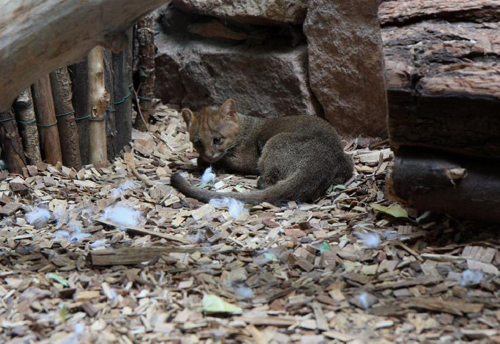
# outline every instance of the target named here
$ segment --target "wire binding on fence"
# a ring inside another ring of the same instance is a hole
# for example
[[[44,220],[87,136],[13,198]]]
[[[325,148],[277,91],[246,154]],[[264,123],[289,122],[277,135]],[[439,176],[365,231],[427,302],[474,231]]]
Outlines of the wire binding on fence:
[[[11,118],[2,119],[1,118],[0,123],[2,123],[14,120],[16,118],[13,117]]]
[[[31,125],[36,123],[36,119],[36,118],[29,121],[24,121],[18,120],[18,123],[25,125]]]
[[[56,114],[56,117],[62,117],[70,115],[75,113],[75,110],[71,110],[71,111],[64,113],[60,114]]]
[[[37,124],[38,127],[50,127],[56,125],[58,125],[56,124],[58,123],[56,119],[54,122],[46,124]]]

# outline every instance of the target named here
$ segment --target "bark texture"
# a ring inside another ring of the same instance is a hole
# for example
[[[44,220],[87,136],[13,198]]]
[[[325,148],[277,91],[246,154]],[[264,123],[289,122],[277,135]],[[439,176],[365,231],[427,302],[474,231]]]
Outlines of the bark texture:
[[[72,97],[71,82],[67,68],[65,67],[58,69],[50,74],[51,83],[54,102],[54,106],[58,123],[58,127],[61,144],[61,148],[64,165],[78,170],[82,167],[82,163],[80,154],[78,130],[74,115],[75,111],[72,102]]]
[[[139,79],[140,83],[138,92],[140,111],[142,115],[138,114],[136,118],[134,127],[142,131],[147,131],[150,120],[154,110],[152,106],[152,102],[155,92],[155,56],[156,54],[154,40],[154,31],[153,27],[154,19],[153,15],[149,15],[142,18],[137,25],[137,38],[139,46],[139,63],[138,67],[139,71]]]
[[[106,111],[110,101],[109,94],[106,90],[105,84],[104,57],[103,47],[97,46],[88,54],[88,93],[90,116],[89,132],[90,146],[90,163],[97,167],[103,167],[108,164],[107,155]]]
[[[20,131],[27,164],[32,165],[36,165],[43,160],[42,159],[40,149],[40,144],[38,130],[36,123],[36,118],[31,90],[32,89],[28,88],[21,92],[21,94],[16,99],[14,103],[14,108]]]
[[[55,165],[59,162],[63,163],[59,134],[57,124],[49,75],[47,75],[34,83],[32,89],[33,99],[40,139],[40,144],[42,152],[42,157],[48,162],[53,165]]]
[[[71,65],[69,69],[72,82],[73,99],[72,100],[75,113],[75,119],[78,130],[80,155],[81,155],[82,164],[86,165],[90,163],[89,132],[89,119],[90,117],[88,107],[88,66],[87,57],[85,60],[79,63]]]
[[[109,104],[106,113],[106,132],[107,138],[106,142],[107,146],[107,156],[108,160],[113,160],[119,150],[116,144],[116,138],[117,134],[116,125],[116,112],[114,102],[115,97],[114,92],[114,76],[112,62],[112,54],[110,50],[104,49],[104,62],[105,80],[105,84],[106,90],[109,95]]]
[[[22,174],[22,170],[26,165],[26,161],[22,144],[17,127],[13,111],[8,111],[6,112],[0,112],[0,142],[2,146],[2,155],[6,162],[8,168],[11,173]]]
[[[129,45],[126,50],[118,54],[112,54],[113,70],[114,76],[113,83],[114,97],[115,117],[116,139],[116,146],[118,151],[121,151],[125,146],[129,144],[131,140],[132,124],[132,82],[132,30],[129,30],[127,34],[129,35]]]
[[[391,143],[394,148],[402,146],[419,146],[477,156],[500,158],[500,67],[500,24],[452,23],[437,22],[413,24],[406,27],[388,28],[384,29],[385,51],[387,62],[390,110],[388,123]]]
[[[101,0],[86,1],[76,0],[25,0],[23,1],[1,1],[0,6],[0,76],[0,89],[2,93],[0,100],[0,111],[9,110],[14,98],[24,89],[45,75],[60,67],[76,62],[84,56],[96,45],[103,44],[118,52],[125,47],[126,39],[122,33],[129,28],[142,16],[155,8],[164,4],[166,0],[151,0],[131,1]]]

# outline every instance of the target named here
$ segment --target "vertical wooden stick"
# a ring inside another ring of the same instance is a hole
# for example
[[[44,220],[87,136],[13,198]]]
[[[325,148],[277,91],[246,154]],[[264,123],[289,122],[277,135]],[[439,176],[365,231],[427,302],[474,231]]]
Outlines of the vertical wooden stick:
[[[49,75],[46,76],[37,81],[32,87],[33,97],[40,139],[43,158],[51,164],[56,165],[58,162],[62,162],[62,155],[59,135],[55,113]]]
[[[71,83],[68,71],[66,67],[60,68],[50,74],[55,109],[61,143],[61,147],[64,165],[79,170],[82,166],[80,153],[78,131],[74,115],[75,112],[72,103],[72,96]]]
[[[40,143],[35,113],[32,96],[30,88],[27,88],[17,97],[14,103],[14,108],[19,125],[27,164],[32,165],[36,165],[42,161],[40,149]]]
[[[110,102],[108,108],[106,120],[107,144],[107,152],[108,160],[112,160],[116,156],[118,149],[116,145],[116,138],[117,134],[115,122],[115,113],[114,98],[115,100],[114,90],[113,86],[115,77],[113,73],[112,60],[112,54],[110,50],[104,48],[104,57],[105,79],[105,86],[110,98]]]
[[[132,30],[128,30],[127,34],[129,37],[129,44],[128,48],[119,54],[113,54],[112,57],[113,62],[114,82],[115,125],[117,133],[116,138],[116,145],[118,152],[131,141],[132,119],[132,92],[131,94],[132,82]]]
[[[72,101],[75,112],[75,119],[78,130],[80,155],[81,155],[82,164],[85,165],[90,163],[89,134],[89,117],[90,119],[88,108],[88,79],[87,58],[85,60],[79,63],[71,65],[69,68],[72,85],[73,97]]]
[[[106,123],[106,111],[110,101],[109,94],[106,90],[104,72],[104,52],[102,47],[98,46],[91,50],[88,56],[88,107],[90,111],[89,137],[90,139],[90,163],[97,167],[103,167],[107,165]]]
[[[0,112],[0,142],[2,146],[3,154],[9,169],[12,173],[22,174],[22,170],[26,165],[26,161],[22,144],[17,127],[13,112],[9,111],[7,112]]]
[[[152,15],[149,15],[142,18],[137,25],[137,37],[139,45],[139,77],[140,81],[139,96],[139,103],[145,122],[149,124],[152,115],[154,114],[154,110],[152,106],[152,101],[154,97],[155,77],[155,54],[154,35],[153,24],[154,20]],[[134,127],[142,131],[149,130],[142,119],[138,116],[135,121]]]

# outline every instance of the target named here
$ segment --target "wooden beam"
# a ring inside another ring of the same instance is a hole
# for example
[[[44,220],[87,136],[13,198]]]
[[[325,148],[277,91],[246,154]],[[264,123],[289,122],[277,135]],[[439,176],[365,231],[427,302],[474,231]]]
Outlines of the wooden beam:
[[[45,75],[60,67],[76,62],[87,54],[95,46],[100,44],[111,48],[115,53],[125,48],[128,39],[123,33],[145,14],[167,2],[166,0],[145,0],[137,1],[95,0],[91,1],[71,0],[24,0],[22,1],[0,1],[0,76],[0,89],[2,93],[0,100],[0,112],[9,110],[15,97],[24,89]]]

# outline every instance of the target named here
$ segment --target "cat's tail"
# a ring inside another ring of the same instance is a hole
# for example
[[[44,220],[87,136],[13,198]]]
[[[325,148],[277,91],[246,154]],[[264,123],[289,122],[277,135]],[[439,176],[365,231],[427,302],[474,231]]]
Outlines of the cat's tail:
[[[279,201],[292,200],[298,198],[297,190],[300,190],[301,182],[298,173],[294,173],[290,177],[275,184],[265,189],[242,193],[238,192],[216,192],[198,188],[192,185],[177,172],[171,178],[171,185],[186,196],[196,199],[203,202],[207,203],[212,199],[218,199],[226,197],[231,198],[250,204],[258,204],[264,202],[274,203]]]

